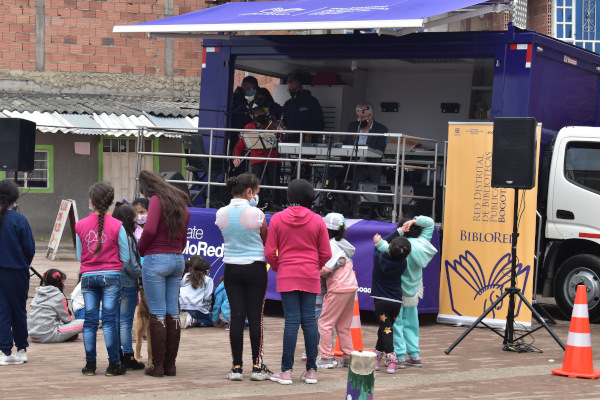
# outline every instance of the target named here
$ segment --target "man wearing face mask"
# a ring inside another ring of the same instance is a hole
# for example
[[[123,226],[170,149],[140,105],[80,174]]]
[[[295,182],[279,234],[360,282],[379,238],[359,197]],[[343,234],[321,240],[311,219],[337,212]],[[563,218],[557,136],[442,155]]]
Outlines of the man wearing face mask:
[[[373,106],[369,103],[363,102],[357,104],[355,109],[356,119],[348,125],[347,132],[359,133],[357,135],[345,135],[343,144],[348,145],[354,145],[357,139],[359,145],[366,145],[370,148],[378,150],[383,154],[386,146],[386,137],[383,135],[388,132],[388,128],[384,125],[379,123],[374,120]],[[358,190],[359,183],[366,182],[379,183],[381,179],[383,167],[379,166],[373,166],[358,165],[345,167],[342,175],[346,177],[346,168],[351,168],[347,176],[350,183],[344,182],[343,187],[345,190],[349,186],[352,191]],[[360,158],[357,160],[354,156],[353,161],[372,163],[381,163],[381,158]],[[351,203],[352,210],[356,211],[358,204],[358,196],[352,196]],[[364,133],[377,133],[381,135],[370,136],[364,135]],[[338,183],[343,178],[337,178]]]
[[[386,145],[386,137],[383,135],[388,132],[388,128],[384,125],[379,123],[374,120],[373,106],[369,103],[364,102],[357,104],[355,110],[357,119],[348,125],[347,132],[359,133],[358,140],[358,145],[366,145],[370,148],[380,151],[383,155]],[[353,190],[356,190],[359,182],[367,182],[379,183],[381,179],[382,167],[378,166],[357,166],[353,175],[354,168],[352,167],[349,176],[353,182]],[[349,135],[344,137],[344,144],[353,146],[356,139],[356,135]],[[380,163],[382,159],[376,158],[361,158],[356,161],[372,163]],[[377,133],[381,135],[371,136],[363,135],[363,133]]]
[[[276,130],[277,126],[273,124],[273,120],[269,114],[269,108],[260,100],[255,100],[249,103],[249,112],[253,121],[246,125],[244,129],[253,129]],[[281,162],[258,160],[251,160],[251,172],[256,175],[259,179],[263,176],[263,180],[267,185],[278,186],[281,169]],[[272,205],[280,206],[280,191],[263,189],[264,196],[261,197],[260,207],[264,206],[266,198],[270,209]],[[250,157],[276,158],[280,157],[276,148],[270,149],[252,148],[249,153]],[[233,156],[242,156],[247,150],[246,142],[242,139],[240,139],[233,151]],[[233,166],[238,167],[241,163],[241,159],[233,159]]]
[[[247,111],[248,103],[247,97],[252,97],[255,95],[258,88],[258,80],[253,76],[246,76],[242,81],[241,85],[237,87],[233,93],[232,100],[232,105],[231,112],[232,116],[231,123],[231,128],[242,129],[252,121]],[[239,132],[229,132],[229,143],[228,154],[232,154],[232,152],[239,140]],[[229,174],[232,176],[236,176],[245,171],[246,163],[242,163],[241,167],[237,167]]]
[[[312,95],[310,91],[304,89],[300,79],[297,75],[292,75],[288,80],[288,92],[291,98],[284,103],[283,110],[283,122],[287,130],[314,131],[323,131],[325,130],[323,113],[319,101]],[[286,142],[299,143],[299,134],[288,134],[286,138]],[[311,135],[304,135],[303,142],[311,142]]]

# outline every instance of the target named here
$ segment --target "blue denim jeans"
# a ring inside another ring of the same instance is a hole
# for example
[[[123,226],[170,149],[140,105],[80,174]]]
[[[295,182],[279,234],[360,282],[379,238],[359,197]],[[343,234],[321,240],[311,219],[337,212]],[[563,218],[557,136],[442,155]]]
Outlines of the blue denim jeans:
[[[132,330],[134,314],[138,299],[138,291],[137,287],[125,287],[121,289],[120,304],[120,314],[119,318],[120,322],[119,326],[121,346],[124,354],[133,354],[134,352],[132,345]]]
[[[118,318],[119,300],[121,288],[120,275],[101,275],[86,275],[82,277],[82,283],[81,288],[85,304],[85,319],[83,329],[84,344],[86,355],[86,361],[96,361],[96,339],[99,322],[99,317],[100,303],[102,303],[103,324],[102,328],[109,358],[109,362],[120,362],[119,349],[119,322]]]
[[[213,326],[212,317],[210,314],[211,313],[205,314],[197,310],[180,310],[187,312],[194,318],[196,322],[194,326],[199,327],[211,327]]]
[[[182,254],[154,254],[144,257],[144,261],[142,271],[143,283],[146,297],[150,313],[155,315],[161,319],[165,318],[166,314],[173,316],[179,315],[178,305],[180,284],[184,267],[184,259]]]
[[[284,327],[283,346],[282,365],[281,370],[284,372],[293,368],[295,351],[299,326],[302,325],[307,356],[306,370],[313,369],[316,371],[316,359],[318,351],[318,331],[315,316],[315,310],[316,294],[299,291],[293,291],[291,292],[281,292],[281,297],[284,313],[285,326]]]

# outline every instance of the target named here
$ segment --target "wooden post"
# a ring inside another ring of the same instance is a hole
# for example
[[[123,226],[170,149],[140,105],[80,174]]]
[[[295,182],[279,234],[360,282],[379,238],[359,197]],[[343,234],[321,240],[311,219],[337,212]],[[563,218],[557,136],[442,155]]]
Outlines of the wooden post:
[[[366,351],[353,351],[351,354],[347,385],[347,391],[346,400],[372,400],[374,397],[374,385],[375,377],[374,370],[376,359],[376,355],[374,352]]]

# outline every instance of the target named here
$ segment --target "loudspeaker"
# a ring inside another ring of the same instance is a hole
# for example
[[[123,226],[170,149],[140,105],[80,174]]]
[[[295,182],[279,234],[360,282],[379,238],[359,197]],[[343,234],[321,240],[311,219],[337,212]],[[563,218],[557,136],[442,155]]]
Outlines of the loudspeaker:
[[[168,171],[170,172],[161,172],[160,174],[166,181],[173,180],[177,180],[184,181],[185,179],[181,173],[173,171]],[[168,182],[169,184],[182,191],[188,196],[188,199],[190,196],[190,192],[188,187],[187,184],[181,183],[174,183]]]
[[[533,118],[511,118],[499,117],[494,119],[493,128],[493,146],[491,186],[505,188],[528,189],[535,187],[537,152],[537,121]]]
[[[0,118],[0,170],[17,171],[34,171],[34,166],[36,123],[27,120],[18,118]]]
[[[359,193],[360,192],[393,193],[394,185],[388,184],[379,184],[375,183],[361,182],[358,186]],[[361,194],[359,199],[359,203],[389,204],[393,204],[394,197],[388,196],[369,195]],[[412,186],[405,186],[403,188],[403,195],[414,195],[414,190]],[[415,201],[411,198],[402,198],[402,205],[412,205]],[[400,190],[398,187],[398,196],[400,196]]]

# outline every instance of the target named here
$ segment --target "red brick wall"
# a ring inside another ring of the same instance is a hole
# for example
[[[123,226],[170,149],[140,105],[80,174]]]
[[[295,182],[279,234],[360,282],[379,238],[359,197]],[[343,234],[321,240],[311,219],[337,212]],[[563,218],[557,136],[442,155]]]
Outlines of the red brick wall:
[[[164,39],[149,39],[146,34],[116,34],[112,32],[113,26],[130,24],[164,18],[164,0],[46,0],[45,36],[45,70],[54,71],[124,73],[164,75]],[[9,69],[35,70],[35,21],[36,17],[35,0],[0,0],[0,68]],[[202,51],[200,39],[175,39],[174,44],[174,70],[176,76],[200,76]],[[174,0],[174,16],[206,8],[205,0]]]
[[[528,19],[527,28],[531,29],[543,34],[551,36],[552,34],[552,0],[528,0]]]

